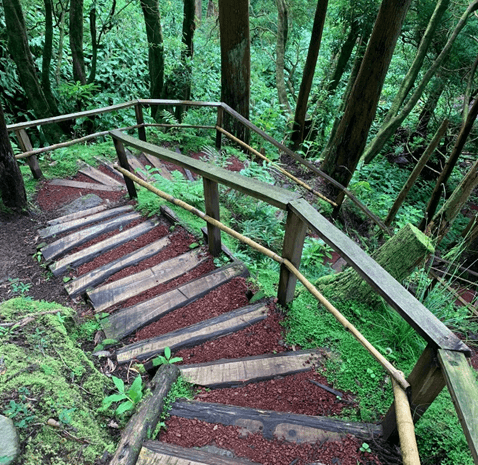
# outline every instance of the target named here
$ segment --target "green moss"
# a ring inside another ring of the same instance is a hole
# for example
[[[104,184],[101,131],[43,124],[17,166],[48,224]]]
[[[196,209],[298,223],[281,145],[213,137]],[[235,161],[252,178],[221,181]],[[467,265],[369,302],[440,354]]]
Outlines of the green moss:
[[[97,413],[97,409],[105,395],[105,387],[111,384],[110,380],[97,371],[93,363],[69,336],[65,324],[75,311],[54,303],[39,302],[18,298],[0,304],[0,314],[8,321],[21,321],[24,317],[52,310],[59,310],[53,314],[37,315],[32,322],[1,336],[4,373],[2,377],[4,381],[0,387],[0,404],[9,407],[2,411],[11,417],[16,424],[25,447],[21,462],[26,465],[35,465],[46,462],[61,465],[74,463],[91,464],[107,450],[114,451],[114,441],[104,424],[105,419]],[[59,429],[47,425],[49,418],[61,423]]]

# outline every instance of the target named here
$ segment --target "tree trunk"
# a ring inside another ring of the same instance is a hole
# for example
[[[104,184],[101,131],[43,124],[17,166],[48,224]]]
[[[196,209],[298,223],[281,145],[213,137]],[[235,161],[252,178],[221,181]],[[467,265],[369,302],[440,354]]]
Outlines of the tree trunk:
[[[250,102],[250,46],[249,23],[249,0],[219,0],[219,11],[221,54],[221,100],[249,120]],[[250,132],[241,124],[227,114],[224,114],[224,128],[248,144],[250,137]]]
[[[89,85],[95,81],[97,64],[98,47],[97,34],[96,22],[97,14],[95,4],[93,4],[90,10],[89,17],[90,27],[90,31],[92,47],[92,56],[91,60],[90,71],[88,79]]]
[[[276,87],[277,87],[279,103],[284,110],[290,115],[293,113],[289,103],[287,93],[284,76],[285,60],[285,53],[288,34],[288,12],[285,0],[276,0],[276,4],[278,12],[277,39],[276,44]]]
[[[296,105],[296,109],[294,118],[293,131],[291,137],[292,149],[297,150],[303,142],[305,137],[304,131],[306,114],[308,106],[308,100],[312,84],[319,52],[328,3],[328,0],[318,0],[309,47],[298,97]]]
[[[19,0],[3,0],[4,9],[9,51],[15,62],[21,86],[24,90],[27,97],[29,106],[34,111],[36,118],[46,118],[58,114],[57,108],[52,103],[48,101],[37,77],[35,67],[28,43],[22,9]],[[57,124],[53,125],[45,125],[43,129],[48,139],[56,142],[63,133]]]
[[[64,45],[65,27],[65,11],[66,10],[62,9],[60,15],[59,26],[60,32],[58,49],[57,56],[57,61],[55,73],[55,77],[57,86],[59,85],[60,81],[60,76]]]
[[[202,21],[202,0],[195,0],[195,17],[198,24]]]
[[[393,117],[397,114],[399,110],[413,86],[424,61],[431,44],[432,40],[445,12],[449,5],[450,0],[439,0],[436,5],[435,9],[429,21],[426,29],[421,40],[414,60],[409,70],[403,80],[389,110],[386,115],[382,124],[386,124]]]
[[[434,248],[430,239],[411,224],[406,224],[399,232],[380,247],[371,257],[399,282],[409,276],[414,270],[426,257],[434,252]],[[334,275],[329,275],[318,279],[316,285],[320,291],[333,301],[345,301],[350,299],[371,304],[380,299],[371,289],[370,285],[363,280],[352,267]]]
[[[331,148],[324,161],[322,169],[346,188],[354,172],[366,143],[367,136],[374,118],[382,88],[399,34],[411,0],[383,0],[372,33],[363,61],[346,106],[344,114],[339,125]],[[340,205],[343,199],[343,193],[341,193],[336,201]]]
[[[145,21],[148,43],[148,58],[150,77],[150,96],[153,100],[162,98],[164,79],[164,65],[163,42],[160,13],[158,0],[141,0],[141,5]],[[152,117],[158,121],[159,106],[151,106]]]
[[[427,229],[428,234],[433,237],[438,236],[438,244],[443,239],[467,200],[474,189],[478,184],[478,161],[476,161],[445,203],[433,219]]]
[[[463,108],[463,119],[466,119],[468,115],[470,103],[472,96],[472,88],[475,75],[478,65],[478,57],[477,57],[472,65],[470,70],[464,97]],[[475,93],[476,96],[476,90]]]
[[[439,100],[445,88],[447,81],[439,78],[437,83],[433,87],[419,116],[419,121],[415,132],[421,137],[425,138],[428,134],[428,127],[431,120],[433,116]]]
[[[456,38],[465,25],[469,17],[478,7],[478,0],[474,0],[468,7],[460,19],[442,51],[430,67],[400,112],[381,127],[378,133],[366,148],[364,154],[364,163],[370,163],[375,157],[413,109],[422,95],[427,85],[448,54]]]
[[[23,179],[17,162],[14,156],[13,150],[11,146],[4,116],[3,109],[0,104],[0,196],[5,206],[17,212],[19,212],[27,207],[27,202]]]
[[[434,217],[440,198],[442,192],[453,170],[464,147],[475,121],[478,116],[478,98],[470,109],[467,120],[463,123],[451,154],[443,170],[438,179],[433,192],[428,203],[424,217],[418,227],[420,230],[424,231],[429,219]]]
[[[86,85],[86,77],[83,50],[83,0],[70,0],[70,12],[69,33],[70,43],[73,65],[73,76],[74,80],[82,85]]]
[[[46,97],[51,108],[56,108],[56,103],[51,91],[50,76],[50,71],[53,47],[53,28],[52,5],[52,0],[44,0],[45,12],[45,42],[43,52],[42,62],[41,83]]]

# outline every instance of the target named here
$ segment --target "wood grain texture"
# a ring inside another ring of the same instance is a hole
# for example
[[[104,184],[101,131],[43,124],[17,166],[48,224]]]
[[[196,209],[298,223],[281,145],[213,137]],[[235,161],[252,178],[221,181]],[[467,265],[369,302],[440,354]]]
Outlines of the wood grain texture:
[[[107,264],[81,276],[68,283],[65,287],[70,296],[74,296],[87,290],[87,289],[105,281],[108,277],[128,266],[134,265],[156,254],[162,249],[170,244],[170,237],[164,237],[160,239]]]
[[[279,437],[291,442],[317,442],[314,438],[325,437],[331,439],[351,434],[363,440],[368,440],[381,435],[381,425],[345,421],[337,418],[314,416],[264,410],[213,403],[188,400],[175,401],[169,414],[188,419],[196,419],[211,423],[219,423],[225,425],[239,426],[252,433],[259,432],[267,439],[272,440]]]
[[[214,362],[191,365],[183,365],[180,367],[182,376],[189,382],[193,384],[214,388],[221,387],[232,387],[241,386],[250,382],[255,382],[289,374],[297,373],[311,369],[312,366],[320,361],[320,355],[315,351],[298,351],[294,352],[288,352],[275,355],[266,355],[227,360],[219,360]]]
[[[123,184],[117,180],[95,168],[89,165],[84,164],[79,171],[81,173],[92,179],[97,182],[105,185],[123,187]]]
[[[132,170],[137,176],[146,181],[147,181],[151,178],[143,172],[147,171],[146,170],[144,166],[138,159],[138,158],[128,151],[126,151],[128,162]]]
[[[166,179],[171,181],[172,177],[169,171],[165,166],[159,159],[159,158],[153,156],[149,154],[143,154],[147,160],[152,166],[158,170],[160,175]]]
[[[183,155],[177,154],[169,150],[144,142],[115,130],[110,132],[114,140],[120,141],[128,146],[157,157],[163,160],[171,162],[213,181],[228,186],[253,197],[267,202],[283,210],[287,209],[287,204],[293,200],[299,198],[300,194],[294,193],[284,189],[280,188],[234,173],[222,168],[213,166],[209,164]]]
[[[150,384],[150,388],[152,392],[151,396],[143,399],[138,410],[129,421],[123,432],[115,454],[109,463],[111,465],[132,465],[136,464],[143,442],[147,437],[149,431],[154,431],[161,414],[164,404],[164,400],[172,386],[178,377],[179,371],[177,367],[173,365],[163,365],[157,372]]]
[[[92,190],[113,192],[122,190],[125,187],[119,186],[106,185],[97,183],[83,182],[68,180],[59,179],[55,179],[50,181],[50,185],[55,186],[69,187],[79,189],[85,189]]]
[[[469,365],[464,355],[460,353],[444,350],[438,350],[438,357],[444,373],[447,385],[464,432],[475,464],[478,464],[478,385],[472,369]]]
[[[136,465],[260,465],[245,459],[239,459],[229,458],[215,454],[206,452],[201,450],[185,448],[171,444],[163,443],[156,441],[146,441],[143,445]]]
[[[55,235],[62,234],[85,226],[94,223],[105,220],[105,219],[122,214],[127,212],[131,212],[134,208],[130,205],[115,208],[99,212],[95,214],[83,217],[47,227],[38,231],[39,235],[44,239],[51,237]]]
[[[137,295],[158,285],[174,279],[191,270],[207,259],[200,249],[196,249],[161,263],[153,267],[99,287],[87,293],[88,297],[96,312],[100,312],[107,308]]]
[[[154,298],[131,307],[120,310],[112,314],[101,322],[104,330],[108,338],[119,340],[136,330],[159,319],[164,315],[201,297],[210,291],[236,277],[245,275],[247,271],[243,265],[239,264],[234,264],[221,268],[172,290],[162,294]]]
[[[257,304],[238,309],[193,325],[170,332],[164,335],[137,342],[121,348],[116,353],[119,364],[134,359],[142,360],[163,352],[166,346],[175,351],[187,347],[191,347],[202,343],[231,333],[242,329],[266,318],[268,311],[267,307],[262,304]]]
[[[290,208],[312,228],[321,238],[347,261],[380,296],[393,308],[429,343],[438,348],[463,352],[468,356],[472,353],[467,346],[411,294],[354,242],[328,221],[303,199],[299,199],[290,203]]]
[[[75,268],[106,252],[134,239],[148,232],[160,223],[156,220],[148,220],[132,228],[124,231],[112,237],[106,239],[87,248],[81,250],[73,254],[66,256],[50,265],[50,269],[55,276],[58,276],[67,271],[68,268]]]
[[[131,213],[119,216],[107,221],[70,234],[42,248],[41,251],[46,261],[48,261],[58,257],[102,234],[124,226],[133,221],[142,217],[139,213]]]
[[[47,224],[51,226],[71,221],[77,219],[85,217],[89,215],[97,213],[102,211],[106,209],[107,205],[104,204],[84,210],[80,211],[67,215],[54,219],[47,221]]]

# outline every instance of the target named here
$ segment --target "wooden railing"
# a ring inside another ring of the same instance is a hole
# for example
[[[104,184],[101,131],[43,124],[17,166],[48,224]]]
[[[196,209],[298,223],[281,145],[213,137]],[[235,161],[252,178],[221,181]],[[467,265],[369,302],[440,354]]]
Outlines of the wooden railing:
[[[119,130],[111,131],[121,167],[130,171],[124,150],[124,145],[136,148],[164,160],[173,162],[203,176],[206,212],[209,217],[219,220],[219,205],[218,184],[223,184],[288,212],[282,258],[295,268],[299,267],[305,235],[308,228],[314,230],[323,240],[343,257],[372,287],[393,308],[429,343],[407,379],[411,387],[408,391],[414,421],[417,422],[446,384],[453,399],[474,460],[478,465],[478,388],[465,357],[470,355],[471,350],[392,277],[352,241],[324,218],[298,194],[253,180],[155,146],[146,142],[146,128],[150,126],[171,126],[175,125],[144,124],[142,108],[146,105],[217,107],[217,120],[214,126],[189,126],[216,130],[216,147],[220,149],[223,132],[222,118],[225,111],[280,150],[302,163],[315,173],[341,189],[370,218],[384,230],[388,229],[367,208],[346,189],[309,162],[276,141],[229,107],[222,103],[157,100],[138,100],[118,105],[84,112],[7,126],[8,130],[14,133],[23,152],[17,158],[26,158],[35,177],[41,177],[41,170],[36,159],[37,154],[85,141],[109,133],[106,131],[48,147],[34,150],[26,132],[30,128],[134,107],[137,125],[125,129],[138,128],[139,140],[123,134]],[[292,300],[297,279],[287,266],[281,265],[278,295],[280,303],[286,304]],[[383,422],[384,437],[388,439],[397,435],[396,426],[395,406],[393,404]],[[208,222],[209,247],[212,254],[217,255],[221,248],[220,229]],[[134,197],[136,192],[131,176],[124,176],[130,196]]]
[[[368,284],[426,340],[428,345],[407,379],[410,387],[407,391],[414,422],[418,421],[446,384],[451,394],[474,460],[478,464],[478,390],[472,371],[465,358],[471,356],[471,350],[452,332],[398,282],[354,242],[328,221],[298,194],[257,181],[209,164],[164,149],[114,130],[111,132],[125,179],[132,187],[129,195],[136,196],[136,190],[132,180],[147,185],[132,174],[123,148],[127,146],[181,166],[203,177],[206,215],[219,222],[219,205],[218,184],[222,184],[287,211],[287,217],[282,257],[276,258],[281,264],[278,292],[279,303],[285,305],[293,299],[297,278],[286,264],[291,263],[295,268],[299,268],[306,231],[309,227],[346,260]],[[393,439],[397,434],[397,421],[394,402],[382,423],[385,439]],[[213,223],[208,225],[209,249],[214,256],[221,252],[220,228]]]

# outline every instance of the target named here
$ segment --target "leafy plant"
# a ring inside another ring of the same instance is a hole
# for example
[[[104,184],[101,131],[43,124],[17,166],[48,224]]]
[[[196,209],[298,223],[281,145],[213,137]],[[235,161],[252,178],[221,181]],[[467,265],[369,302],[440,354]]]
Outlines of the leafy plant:
[[[35,415],[30,412],[27,405],[22,402],[18,403],[14,400],[10,400],[9,406],[3,413],[8,417],[14,420],[14,425],[18,428],[27,428],[30,423],[35,419]]]
[[[143,388],[141,375],[138,375],[128,390],[126,390],[123,380],[112,375],[112,379],[118,392],[107,397],[102,401],[102,405],[99,409],[99,411],[107,411],[113,403],[122,402],[116,407],[115,414],[120,415],[134,408],[143,398]]]
[[[179,362],[183,360],[181,357],[175,357],[171,358],[171,350],[169,347],[165,347],[164,352],[164,356],[160,355],[158,355],[152,362],[154,367],[159,366],[166,364],[173,364]]]
[[[371,451],[371,449],[368,443],[364,442],[359,449],[362,452],[366,453],[370,453]]]
[[[28,284],[23,282],[18,278],[8,278],[13,295],[18,295],[24,298],[29,291],[31,287],[31,284]]]

